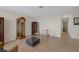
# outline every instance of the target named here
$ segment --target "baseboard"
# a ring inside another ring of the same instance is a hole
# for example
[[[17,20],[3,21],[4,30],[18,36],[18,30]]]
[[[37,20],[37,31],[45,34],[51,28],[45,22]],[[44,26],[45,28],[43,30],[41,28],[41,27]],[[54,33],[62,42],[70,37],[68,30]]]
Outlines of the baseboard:
[[[71,39],[75,39],[79,40],[79,39],[75,38],[71,38]]]
[[[3,43],[6,44],[15,40],[11,40]]]
[[[52,38],[60,39],[62,37],[50,36]],[[40,35],[43,36],[45,35]]]
[[[53,38],[60,39],[60,37],[52,36],[51,37]]]

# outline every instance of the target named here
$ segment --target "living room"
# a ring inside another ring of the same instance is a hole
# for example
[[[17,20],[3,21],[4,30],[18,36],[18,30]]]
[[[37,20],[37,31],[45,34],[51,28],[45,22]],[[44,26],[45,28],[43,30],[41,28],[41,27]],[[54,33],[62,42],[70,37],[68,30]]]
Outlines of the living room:
[[[4,38],[3,42],[4,40],[3,50],[5,50],[9,52],[10,51],[26,52],[58,52],[56,51],[63,52],[74,52],[79,51],[79,44],[78,46],[79,40],[79,21],[75,21],[75,20],[79,20],[78,17],[79,19],[79,12],[78,14],[79,7],[77,6],[2,6],[4,7],[0,7],[0,15],[1,15],[0,17],[3,17],[4,19]],[[26,43],[26,39],[28,39],[33,36],[36,37],[38,37],[40,40],[39,44],[37,44],[33,47],[32,47],[28,44]],[[67,27],[68,25],[67,29],[67,32],[65,32],[63,33],[63,26],[62,19],[64,19],[68,20]],[[37,24],[35,29],[37,29],[36,32],[33,33],[34,27],[32,27],[32,23],[34,22],[38,23]],[[20,21],[18,24],[18,19],[24,19],[24,25],[21,26]],[[19,32],[20,32],[21,30],[24,36],[23,38],[20,38],[20,34],[16,34]],[[68,34],[63,34],[65,33],[66,33]],[[17,29],[20,28],[19,30]]]

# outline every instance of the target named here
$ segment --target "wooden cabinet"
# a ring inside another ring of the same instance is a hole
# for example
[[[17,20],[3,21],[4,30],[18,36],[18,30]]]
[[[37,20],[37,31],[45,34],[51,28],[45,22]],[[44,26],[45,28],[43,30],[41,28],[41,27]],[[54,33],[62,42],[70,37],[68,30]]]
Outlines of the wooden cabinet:
[[[25,18],[24,17],[21,17],[17,18],[17,38],[22,39],[26,38],[25,37]]]
[[[35,35],[35,33],[38,33],[38,22],[32,22],[32,35]]]
[[[2,17],[0,17],[0,42],[3,42],[4,44],[4,18]]]

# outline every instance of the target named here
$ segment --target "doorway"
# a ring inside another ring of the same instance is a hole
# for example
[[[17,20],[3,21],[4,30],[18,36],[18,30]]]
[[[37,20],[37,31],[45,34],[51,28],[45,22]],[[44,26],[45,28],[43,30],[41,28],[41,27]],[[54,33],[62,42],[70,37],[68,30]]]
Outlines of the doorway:
[[[61,19],[62,23],[62,28],[61,35],[61,39],[65,39],[63,40],[67,39],[65,40],[69,39],[68,28],[68,22],[69,18],[64,17]]]
[[[63,32],[67,32],[68,30],[68,26],[67,21],[64,21],[63,24]]]
[[[32,35],[36,35],[38,32],[38,22],[32,22]]]
[[[0,17],[0,42],[3,42],[4,44],[4,17]]]

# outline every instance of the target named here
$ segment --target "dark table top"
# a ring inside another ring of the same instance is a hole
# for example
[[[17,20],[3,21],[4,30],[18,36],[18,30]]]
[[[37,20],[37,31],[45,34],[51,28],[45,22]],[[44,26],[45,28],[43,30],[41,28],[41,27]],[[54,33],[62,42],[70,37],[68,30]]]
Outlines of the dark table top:
[[[39,40],[39,38],[37,37],[32,37],[27,40],[32,41],[33,41],[33,42],[37,40]]]

